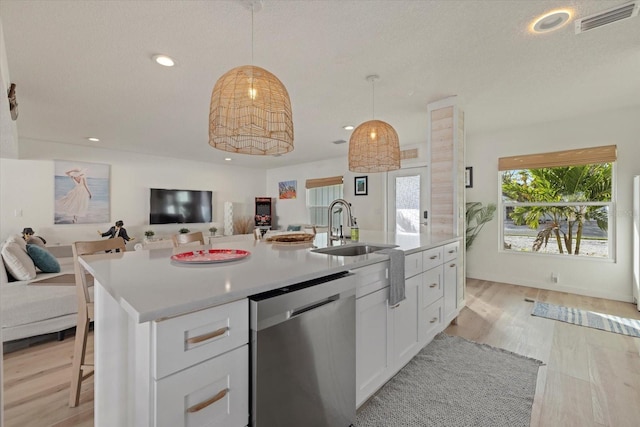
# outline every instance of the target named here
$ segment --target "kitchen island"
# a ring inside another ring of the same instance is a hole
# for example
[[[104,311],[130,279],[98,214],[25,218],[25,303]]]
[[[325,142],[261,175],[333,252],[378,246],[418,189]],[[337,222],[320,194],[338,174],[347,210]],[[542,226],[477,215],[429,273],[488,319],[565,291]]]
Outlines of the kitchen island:
[[[95,300],[96,306],[95,339],[96,374],[95,387],[95,426],[113,426],[175,425],[178,419],[182,425],[199,425],[197,419],[213,407],[215,402],[227,402],[220,406],[220,413],[207,413],[207,417],[219,417],[226,424],[232,411],[247,422],[248,374],[248,296],[340,272],[357,270],[388,261],[388,253],[373,253],[349,257],[327,255],[310,251],[314,247],[327,247],[327,234],[319,233],[311,246],[271,244],[261,241],[226,242],[211,247],[246,250],[252,253],[246,259],[225,263],[198,265],[184,265],[170,260],[173,249],[129,252],[109,257],[95,255],[82,257],[80,262],[95,278]],[[361,231],[360,242],[397,246],[405,252],[407,261],[420,258],[423,252],[452,243],[459,244],[459,238],[451,235],[407,235]],[[197,383],[228,369],[230,374],[221,379],[226,385]],[[237,382],[230,386],[228,382],[231,377]],[[183,392],[187,388],[195,388],[193,392]]]

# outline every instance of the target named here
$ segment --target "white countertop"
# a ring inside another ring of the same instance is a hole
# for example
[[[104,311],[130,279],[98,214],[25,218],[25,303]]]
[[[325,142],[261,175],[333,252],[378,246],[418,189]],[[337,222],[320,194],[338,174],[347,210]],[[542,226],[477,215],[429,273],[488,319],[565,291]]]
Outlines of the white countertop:
[[[164,249],[133,251],[117,254],[101,254],[81,257],[80,261],[102,286],[136,322],[140,323],[183,314],[244,298],[273,289],[386,260],[389,255],[377,253],[349,257],[335,256],[311,252],[314,247],[327,247],[327,233],[319,233],[312,244],[302,245],[273,244],[260,241],[242,241],[213,244],[211,248],[239,249],[251,251],[251,255],[241,260],[221,263],[193,265],[179,263],[169,259],[175,249]],[[452,235],[433,236],[428,234],[412,235],[366,231],[361,230],[359,243],[395,244],[408,254],[461,239]],[[180,248],[179,253],[193,250],[188,248]]]

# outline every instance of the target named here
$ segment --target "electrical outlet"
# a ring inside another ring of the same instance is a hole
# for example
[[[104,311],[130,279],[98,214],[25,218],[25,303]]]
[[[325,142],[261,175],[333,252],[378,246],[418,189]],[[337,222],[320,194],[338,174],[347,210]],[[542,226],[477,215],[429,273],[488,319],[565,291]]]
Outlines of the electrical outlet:
[[[23,212],[22,209],[15,209],[14,212],[14,216],[17,217],[21,217],[23,216]]]
[[[559,277],[557,273],[552,272],[551,275],[551,282],[554,283],[558,283],[559,281]]]

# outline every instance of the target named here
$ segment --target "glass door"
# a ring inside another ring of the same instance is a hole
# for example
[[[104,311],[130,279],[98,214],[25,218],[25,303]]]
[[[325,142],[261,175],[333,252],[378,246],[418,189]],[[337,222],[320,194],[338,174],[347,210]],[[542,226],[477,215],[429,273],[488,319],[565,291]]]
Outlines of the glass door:
[[[387,182],[387,205],[388,209],[387,216],[388,220],[387,231],[404,234],[415,234],[428,231],[428,218],[425,218],[425,214],[428,210],[428,183],[427,166],[402,169],[388,173]]]

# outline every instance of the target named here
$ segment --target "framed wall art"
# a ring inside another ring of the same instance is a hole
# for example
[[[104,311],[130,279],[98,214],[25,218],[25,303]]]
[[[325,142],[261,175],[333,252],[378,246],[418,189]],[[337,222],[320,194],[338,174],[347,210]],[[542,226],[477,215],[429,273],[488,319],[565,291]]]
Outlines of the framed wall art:
[[[87,224],[110,223],[110,166],[106,164],[55,160],[54,165],[54,224]]]
[[[368,177],[366,176],[361,176],[359,177],[355,177],[354,180],[354,187],[355,191],[354,191],[356,196],[367,195],[368,195]]]
[[[278,187],[279,199],[296,199],[297,195],[297,180],[292,180],[288,181],[279,182]]]

